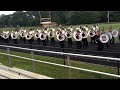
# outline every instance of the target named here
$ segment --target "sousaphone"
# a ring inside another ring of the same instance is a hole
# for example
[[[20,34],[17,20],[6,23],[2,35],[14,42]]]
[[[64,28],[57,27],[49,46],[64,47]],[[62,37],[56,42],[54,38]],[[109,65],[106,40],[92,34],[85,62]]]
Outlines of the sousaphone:
[[[7,39],[9,38],[9,34],[3,33],[1,36],[2,38]]]
[[[28,32],[25,37],[26,37],[26,40],[30,40],[33,36],[30,32]]]
[[[119,33],[117,30],[113,30],[112,32],[112,36],[115,37],[117,37]]]
[[[35,38],[40,38],[40,33],[38,32],[35,33]]]
[[[87,38],[88,36],[88,35],[87,31],[83,31],[81,32],[82,38]]]
[[[41,40],[45,40],[47,36],[46,34],[42,32],[41,34],[40,32],[40,38]]]
[[[68,29],[65,33],[65,36],[68,38],[72,38],[72,32],[69,30]]]
[[[94,30],[90,30],[89,29],[88,34],[90,37],[94,37],[96,34]]]
[[[73,35],[74,39],[77,41],[81,41],[82,39],[81,33],[78,33],[76,30]]]
[[[11,35],[12,40],[13,39],[17,39],[18,37],[18,32],[12,32]]]
[[[102,34],[100,37],[100,41],[103,43],[107,43],[109,40],[109,38],[107,34]]]
[[[110,41],[112,39],[112,35],[109,31],[109,33],[105,33],[108,35]]]
[[[59,34],[58,33],[57,38],[59,41],[64,41],[65,39],[65,35],[63,34]]]
[[[48,36],[51,38],[53,38],[55,35],[54,31],[50,31],[49,33],[48,31]]]

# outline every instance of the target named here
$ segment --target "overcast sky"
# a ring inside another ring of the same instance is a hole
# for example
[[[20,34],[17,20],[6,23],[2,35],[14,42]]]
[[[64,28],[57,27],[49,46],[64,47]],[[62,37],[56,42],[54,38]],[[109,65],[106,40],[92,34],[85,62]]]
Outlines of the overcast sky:
[[[7,15],[12,14],[16,11],[0,11],[0,15],[3,14]]]

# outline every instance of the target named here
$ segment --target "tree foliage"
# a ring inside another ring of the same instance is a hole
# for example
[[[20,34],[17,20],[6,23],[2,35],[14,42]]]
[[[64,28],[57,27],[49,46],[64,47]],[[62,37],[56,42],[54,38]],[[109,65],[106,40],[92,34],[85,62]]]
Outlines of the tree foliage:
[[[51,19],[53,22],[57,22],[58,24],[71,25],[88,24],[96,23],[107,22],[107,11],[50,11],[51,13]],[[16,12],[10,15],[1,15],[0,18],[0,27],[10,26],[14,26],[14,27],[18,25],[23,26],[39,26],[40,24],[40,18],[39,11],[25,11],[27,12],[20,11],[16,11]],[[110,21],[113,22],[120,22],[120,11],[110,11]],[[49,12],[47,11],[41,11],[41,16],[42,18],[46,18],[49,17]]]

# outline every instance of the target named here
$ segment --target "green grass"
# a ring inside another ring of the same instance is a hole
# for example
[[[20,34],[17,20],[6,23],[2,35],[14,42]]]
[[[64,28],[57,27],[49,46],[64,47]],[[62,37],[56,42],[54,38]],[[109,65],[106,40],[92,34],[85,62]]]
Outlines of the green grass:
[[[35,72],[40,74],[55,78],[60,79],[67,79],[69,74],[68,73],[68,68],[67,68],[56,66],[45,64],[36,62],[34,63],[35,65]],[[104,65],[100,65],[88,63],[85,62],[75,61],[70,60],[70,65],[82,68],[94,70],[110,73],[115,74],[117,74],[117,68],[105,66]],[[75,70],[71,69],[71,77],[74,79],[116,79],[113,77],[107,76],[93,73],[82,71]],[[22,59],[11,57],[12,62],[12,66],[15,67],[27,70],[32,71],[32,61],[30,61]],[[46,56],[34,55],[35,60],[36,59],[45,61],[50,62],[56,63],[63,64],[64,60],[60,58],[48,57]],[[5,65],[9,66],[8,61],[8,56],[2,55],[0,55],[0,63],[4,64]],[[10,52],[11,54],[18,55],[25,57],[31,58],[31,55],[27,53],[15,52]],[[6,53],[6,51],[4,50],[0,50],[0,52],[2,52]],[[66,63],[67,65],[67,61],[66,59]]]

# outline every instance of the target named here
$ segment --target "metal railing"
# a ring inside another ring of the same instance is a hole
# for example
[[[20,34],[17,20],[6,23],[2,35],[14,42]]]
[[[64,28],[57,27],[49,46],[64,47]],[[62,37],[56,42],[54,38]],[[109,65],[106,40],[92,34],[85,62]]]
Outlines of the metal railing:
[[[33,71],[35,71],[35,67],[34,62],[38,62],[51,65],[55,65],[56,66],[68,68],[69,72],[68,70],[69,74],[69,78],[71,78],[71,70],[70,69],[80,70],[88,72],[92,72],[93,73],[105,75],[115,77],[120,78],[119,71],[119,66],[120,58],[105,57],[99,56],[88,55],[78,54],[69,53],[59,52],[50,51],[40,50],[32,49],[17,47],[4,45],[0,45],[0,47],[4,47],[7,48],[7,53],[4,53],[0,52],[1,55],[7,55],[9,59],[9,66],[12,67],[11,62],[11,58],[9,57],[16,57],[17,58],[29,60],[33,62],[32,69],[33,67]],[[70,56],[84,57],[93,58],[103,59],[110,60],[118,62],[118,75],[109,73],[102,72],[93,70],[86,69],[77,67],[74,67],[70,65]],[[63,55],[67,56],[68,65],[59,64],[50,62],[48,62],[40,60],[34,59],[34,52],[40,52],[47,53],[56,54]],[[30,51],[31,51],[32,58],[29,58],[15,55],[11,54],[10,53],[10,48],[17,49],[25,50]]]

